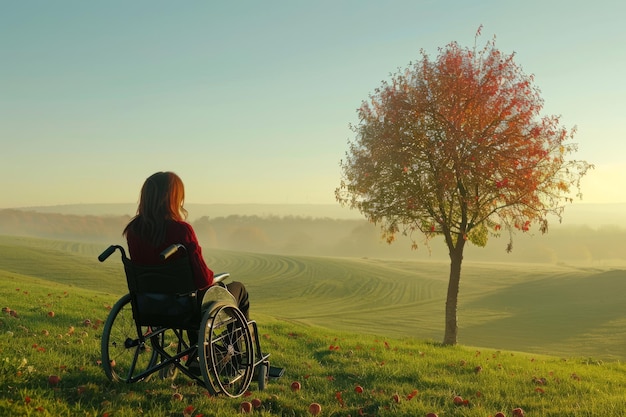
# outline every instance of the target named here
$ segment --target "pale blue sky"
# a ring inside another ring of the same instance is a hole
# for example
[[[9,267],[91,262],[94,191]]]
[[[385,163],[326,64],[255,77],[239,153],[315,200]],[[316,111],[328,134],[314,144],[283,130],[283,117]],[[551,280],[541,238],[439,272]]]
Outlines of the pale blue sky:
[[[496,35],[498,48],[506,53],[516,52],[516,60],[527,74],[533,74],[545,100],[544,113],[561,115],[564,126],[578,126],[579,157],[597,165],[583,184],[584,202],[626,202],[625,121],[626,111],[626,31],[624,2],[602,0],[583,3],[557,0],[488,1],[222,1],[20,1],[0,0],[0,208],[81,203],[135,203],[143,180],[157,170],[174,170],[186,183],[188,203],[334,203],[334,191],[340,180],[339,164],[353,135],[348,125],[356,122],[356,108],[392,72],[419,58],[421,47],[434,57],[438,48],[452,41],[471,47],[477,27],[484,25],[480,45]]]

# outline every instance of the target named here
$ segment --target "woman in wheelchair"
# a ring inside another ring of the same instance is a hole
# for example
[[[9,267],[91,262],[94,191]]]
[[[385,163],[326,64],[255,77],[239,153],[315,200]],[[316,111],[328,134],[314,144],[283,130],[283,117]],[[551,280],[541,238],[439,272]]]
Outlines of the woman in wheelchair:
[[[179,176],[172,172],[157,172],[146,179],[141,190],[137,214],[124,229],[123,234],[126,237],[131,260],[135,263],[145,265],[158,265],[165,262],[160,255],[163,250],[174,244],[181,244],[185,246],[192,269],[196,286],[199,290],[198,300],[202,300],[204,293],[213,283],[214,273],[206,264],[202,255],[202,251],[195,233],[191,225],[186,222],[187,212],[184,206],[184,185]],[[225,285],[235,299],[240,311],[249,319],[249,307],[248,292],[241,282],[231,282]],[[192,343],[197,342],[197,332],[187,332]],[[176,253],[173,257],[183,255]]]
[[[256,322],[248,318],[250,306],[247,289],[239,282],[221,283],[228,273],[216,275],[205,263],[194,229],[186,222],[187,212],[184,207],[185,191],[182,180],[172,172],[158,172],[147,178],[142,187],[137,214],[126,226],[123,233],[127,241],[130,260],[121,245],[111,245],[97,258],[102,263],[116,250],[120,250],[129,291],[113,306],[105,323],[101,342],[103,370],[110,380],[130,383],[146,380],[157,371],[162,378],[174,378],[178,370],[204,386],[214,395],[223,394],[233,397],[243,396],[255,375],[260,389],[264,389],[268,377],[278,378],[283,375],[284,369],[270,366],[269,355],[261,350]],[[183,330],[187,332],[189,343],[185,342]]]
[[[247,289],[240,282],[221,283],[228,273],[215,275],[205,262],[194,230],[185,220],[188,212],[184,209],[184,187],[180,178],[172,172],[158,172],[147,178],[142,187],[137,214],[122,231],[127,241],[130,260],[121,245],[111,245],[97,258],[102,262],[118,249],[121,254],[129,291],[113,306],[105,323],[101,341],[103,371],[111,381],[136,382],[146,380],[157,371],[162,378],[175,378],[178,370],[205,387],[214,395],[223,394],[233,397],[242,396],[255,376],[260,390],[265,388],[266,379],[280,377],[285,369],[270,366],[269,355],[261,350],[256,322],[249,319],[249,303]],[[189,343],[185,342],[184,331],[188,333]]]
[[[213,271],[207,266],[202,255],[202,251],[195,233],[190,224],[186,222],[187,212],[183,206],[185,198],[185,188],[179,176],[172,172],[158,172],[147,178],[142,187],[136,216],[128,223],[123,233],[126,238],[131,259],[138,264],[149,265],[157,265],[164,262],[160,255],[163,250],[173,244],[181,244],[185,246],[192,267],[196,285],[201,292],[206,291],[213,283]],[[237,302],[239,309],[248,319],[250,307],[248,299],[248,292],[241,282],[230,282],[226,286]]]

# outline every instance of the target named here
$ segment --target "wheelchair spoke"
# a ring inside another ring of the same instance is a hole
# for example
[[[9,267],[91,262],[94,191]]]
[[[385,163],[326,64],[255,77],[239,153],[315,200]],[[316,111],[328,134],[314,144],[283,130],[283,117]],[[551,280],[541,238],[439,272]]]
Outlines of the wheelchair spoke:
[[[202,329],[204,333],[201,354],[202,358],[205,362],[204,376],[207,387],[214,394],[225,394],[232,397],[240,396],[245,392],[251,382],[253,365],[251,336],[244,316],[236,307],[228,305],[215,306],[211,316],[204,316]]]

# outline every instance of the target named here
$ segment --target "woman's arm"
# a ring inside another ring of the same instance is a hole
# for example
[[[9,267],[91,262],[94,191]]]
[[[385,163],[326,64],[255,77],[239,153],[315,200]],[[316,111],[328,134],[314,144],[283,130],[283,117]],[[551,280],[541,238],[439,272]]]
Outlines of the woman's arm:
[[[183,227],[182,228],[183,234],[181,242],[186,247],[187,251],[194,275],[195,281],[198,289],[202,289],[212,285],[213,282],[214,272],[207,266],[202,254],[202,250],[199,244],[195,232],[190,224],[183,222],[176,222]]]

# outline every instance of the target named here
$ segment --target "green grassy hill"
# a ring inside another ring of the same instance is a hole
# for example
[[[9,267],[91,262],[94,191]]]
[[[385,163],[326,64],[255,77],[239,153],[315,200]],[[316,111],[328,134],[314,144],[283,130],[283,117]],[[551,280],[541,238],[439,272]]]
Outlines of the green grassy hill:
[[[284,378],[270,381],[266,390],[259,392],[253,382],[249,396],[233,399],[212,397],[202,388],[179,376],[175,381],[154,379],[134,384],[108,382],[99,363],[102,326],[111,306],[126,290],[118,255],[101,264],[95,258],[104,249],[103,245],[49,240],[0,237],[0,391],[0,415],[13,415],[111,417],[127,415],[193,417],[207,416],[224,417],[239,415],[241,402],[259,399],[260,407],[252,415],[306,417],[311,403],[321,404],[321,416],[425,416],[433,411],[440,416],[486,417],[501,412],[510,417],[514,409],[523,408],[526,417],[575,417],[626,416],[623,392],[626,381],[624,366],[625,325],[623,315],[624,272],[535,265],[467,264],[464,273],[460,310],[461,346],[444,347],[427,339],[440,340],[447,264],[423,262],[281,256],[211,251],[208,262],[218,271],[228,271],[249,286],[262,347],[271,355],[272,364],[288,368]],[[61,378],[57,385],[49,384],[51,374]],[[292,391],[291,381],[299,381],[301,390]],[[464,401],[458,405],[453,401],[458,395]]]
[[[343,258],[287,256],[213,250],[205,254],[208,263],[216,272],[229,271],[234,279],[244,282],[251,293],[252,313],[294,323],[343,331],[440,341],[443,335],[443,315],[449,265],[438,262]],[[507,264],[466,262],[462,272],[459,312],[459,342],[464,345],[572,357],[592,357],[605,360],[626,360],[626,321],[623,298],[626,288],[626,271],[537,264]],[[0,236],[0,278],[4,279],[19,274],[116,295],[122,295],[126,290],[122,268],[117,254],[102,264],[95,258],[107,245]]]

